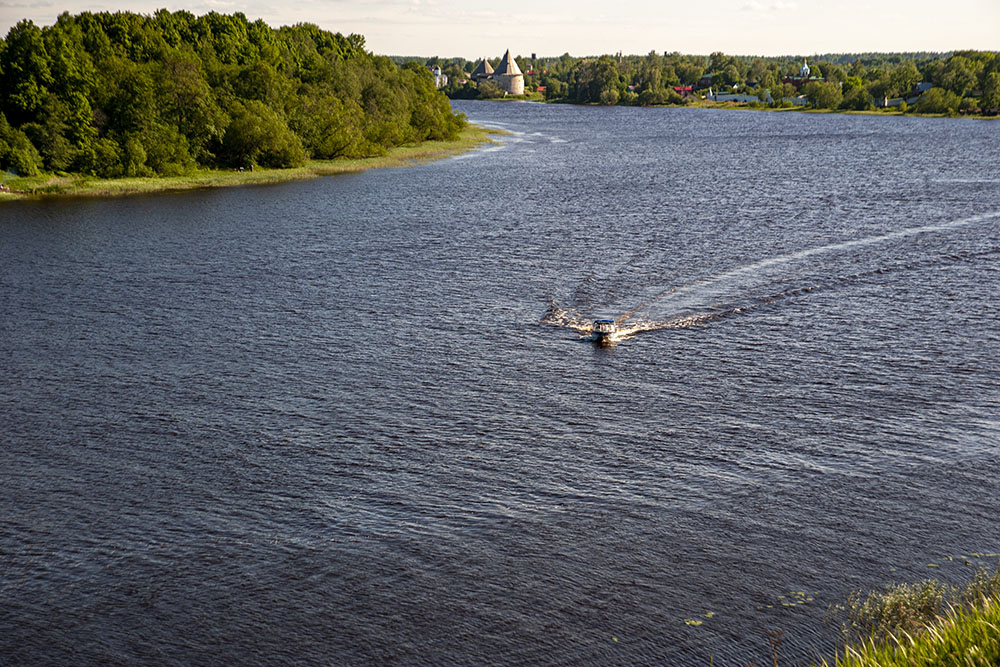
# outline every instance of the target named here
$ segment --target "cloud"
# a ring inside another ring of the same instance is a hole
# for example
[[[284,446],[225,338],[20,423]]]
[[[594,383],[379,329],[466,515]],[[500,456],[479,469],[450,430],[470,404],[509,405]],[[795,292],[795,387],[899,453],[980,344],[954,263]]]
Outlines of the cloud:
[[[740,11],[745,12],[763,14],[771,14],[794,11],[798,9],[798,3],[788,0],[772,0],[769,2],[763,2],[760,0],[751,0],[740,7]]]
[[[9,2],[5,1],[2,6],[6,9],[36,9],[49,8],[55,6],[55,2],[46,0],[39,0],[41,1],[17,2]]]

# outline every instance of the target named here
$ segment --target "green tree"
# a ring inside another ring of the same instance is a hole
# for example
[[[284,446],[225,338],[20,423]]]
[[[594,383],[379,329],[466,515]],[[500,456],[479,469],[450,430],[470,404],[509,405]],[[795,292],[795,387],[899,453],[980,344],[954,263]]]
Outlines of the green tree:
[[[5,116],[0,112],[0,171],[11,171],[19,175],[28,176],[36,175],[40,171],[42,164],[42,158],[26,135],[21,131],[10,126]]]
[[[892,96],[906,96],[921,80],[921,74],[914,63],[911,61],[906,61],[898,66],[890,72],[891,90]]]
[[[808,100],[814,107],[821,108],[835,109],[841,104],[842,96],[839,84],[832,82],[820,82],[812,81],[805,84],[802,89]]]
[[[553,100],[566,99],[569,94],[569,85],[565,82],[551,77],[546,79],[546,88],[545,95],[546,100]]]
[[[914,108],[921,113],[953,113],[957,111],[961,104],[962,98],[954,92],[935,87],[922,94],[917,101]]]
[[[321,90],[307,92],[300,96],[289,123],[290,127],[301,137],[304,147],[314,159],[331,159],[339,157],[359,157],[363,155],[364,139],[362,131],[364,119],[364,114],[361,108],[351,100],[343,101],[332,94]]]
[[[110,176],[183,173],[195,165],[300,164],[306,151],[321,156],[378,154],[395,145],[417,139],[452,139],[464,124],[421,67],[400,70],[392,61],[364,51],[364,37],[328,32],[308,23],[273,30],[261,21],[249,22],[243,14],[201,16],[159,9],[152,17],[127,12],[62,14],[53,25],[40,30],[29,21],[20,22],[0,44],[0,109],[9,128],[4,155],[15,151],[26,170],[38,154],[44,167]]]
[[[5,41],[5,47],[0,54],[0,69],[3,73],[3,77],[0,81],[0,112],[4,113],[10,122],[16,125],[31,119],[41,108],[47,92],[47,86],[53,82],[49,66],[49,59],[41,31],[29,20],[22,20],[9,31]]]
[[[306,158],[305,152],[298,137],[292,133],[285,122],[272,110],[258,100],[252,100],[244,104],[237,104],[230,122],[226,129],[222,144],[222,152],[224,163],[230,166],[248,168],[256,165],[275,168],[286,168],[304,165]]]
[[[983,96],[981,102],[981,106],[984,111],[996,113],[1000,110],[1000,72],[991,72],[986,75],[983,87]]]
[[[875,108],[872,97],[864,86],[858,85],[847,89],[839,108],[853,110],[869,110]]]
[[[940,86],[945,89],[954,93],[960,97],[965,96],[977,85],[978,79],[977,75],[982,65],[963,56],[955,55],[948,60],[941,76]]]
[[[618,88],[622,85],[617,63],[609,56],[605,55],[599,58],[580,61],[574,71],[574,82],[570,87],[570,93],[579,103],[590,103],[599,102],[603,104],[613,96],[616,104],[620,92]],[[611,90],[616,91],[612,96]]]
[[[701,79],[704,73],[704,66],[693,62],[685,62],[675,67],[676,72],[680,79],[680,82],[685,85],[694,85]]]
[[[501,98],[506,95],[505,91],[498,85],[492,81],[488,80],[484,80],[479,83],[478,88],[478,99],[492,99]]]

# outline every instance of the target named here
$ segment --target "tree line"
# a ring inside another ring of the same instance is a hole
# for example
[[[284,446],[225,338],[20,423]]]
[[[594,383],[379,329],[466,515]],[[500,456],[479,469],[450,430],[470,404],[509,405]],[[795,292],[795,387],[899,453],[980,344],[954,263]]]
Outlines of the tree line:
[[[14,26],[0,43],[0,170],[32,176],[42,170],[91,174],[106,177],[184,174],[198,167],[250,168],[255,165],[278,168],[299,166],[311,159],[383,155],[390,147],[418,141],[454,139],[465,124],[464,116],[455,114],[426,69],[415,63],[401,66],[366,51],[363,36],[328,32],[308,23],[274,29],[259,20],[251,23],[242,13],[196,15],[162,9],[150,16],[127,12],[62,14],[53,25],[40,28],[27,19]]]
[[[718,52],[703,56],[651,52],[644,56],[610,56],[579,58],[564,54],[557,58],[538,58],[534,72],[525,76],[525,90],[542,93],[546,100],[586,104],[656,105],[689,103],[692,99],[685,87],[704,90],[710,86],[715,93],[738,93],[759,98],[761,104],[788,105],[787,99],[804,94],[811,105],[818,108],[857,110],[873,109],[888,99],[909,97],[919,82],[932,85],[918,97],[916,110],[929,113],[972,113],[995,114],[1000,112],[1000,53],[970,50],[951,53],[829,54],[809,59],[810,79],[797,79],[804,60],[798,57],[764,57],[734,56]],[[449,59],[433,58],[424,61],[428,65],[439,65],[450,80],[445,90],[452,97],[490,98],[497,93],[490,88],[479,90],[472,84],[461,82],[477,63],[458,58]],[[524,73],[531,70],[530,61],[518,56],[517,62]]]

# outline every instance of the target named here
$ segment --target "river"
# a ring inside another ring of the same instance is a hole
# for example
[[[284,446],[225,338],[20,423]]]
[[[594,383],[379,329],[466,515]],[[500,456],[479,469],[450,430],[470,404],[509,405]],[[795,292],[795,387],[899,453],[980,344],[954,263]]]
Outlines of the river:
[[[0,662],[7,664],[585,664],[720,665],[771,664],[773,636],[782,665],[803,664],[836,648],[837,630],[827,611],[854,590],[926,578],[967,581],[974,566],[996,568],[1000,542],[1000,124],[977,120],[471,102],[457,104],[475,122],[509,131],[491,147],[430,164],[261,187],[207,190],[119,199],[10,202],[0,207],[0,588]],[[625,336],[601,348],[584,339],[594,318],[617,318]]]

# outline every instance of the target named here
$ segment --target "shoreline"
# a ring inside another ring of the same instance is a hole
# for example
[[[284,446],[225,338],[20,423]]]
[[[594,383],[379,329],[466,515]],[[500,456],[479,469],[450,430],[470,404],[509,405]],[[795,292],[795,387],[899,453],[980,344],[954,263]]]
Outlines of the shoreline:
[[[761,103],[755,106],[745,102],[718,102],[702,99],[689,103],[675,104],[627,105],[602,105],[596,102],[578,103],[562,99],[547,100],[536,94],[527,94],[523,96],[499,98],[479,101],[500,102],[527,102],[545,104],[560,104],[572,106],[594,107],[607,106],[616,107],[621,106],[641,108],[711,109],[795,113],[859,115],[879,116],[986,120],[1000,120],[1000,115],[929,113],[916,112],[911,108],[904,112],[894,108],[876,108],[863,110],[824,108],[818,108],[802,105],[787,107],[773,107],[765,103]]]
[[[454,141],[430,141],[393,148],[384,156],[327,160],[310,160],[305,166],[288,169],[256,169],[252,171],[235,171],[204,168],[183,176],[145,177],[130,177],[111,179],[68,173],[48,173],[37,176],[7,178],[0,174],[0,183],[8,189],[0,191],[0,202],[76,197],[101,198],[172,192],[221,187],[231,187],[273,184],[340,174],[357,173],[371,169],[411,167],[471,151],[481,145],[496,142],[489,135],[503,134],[503,131],[468,124]]]

